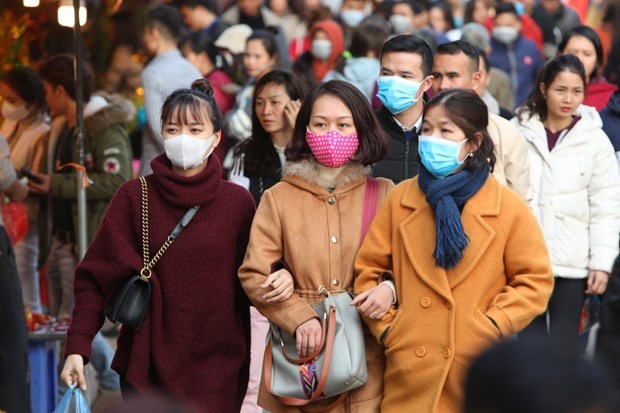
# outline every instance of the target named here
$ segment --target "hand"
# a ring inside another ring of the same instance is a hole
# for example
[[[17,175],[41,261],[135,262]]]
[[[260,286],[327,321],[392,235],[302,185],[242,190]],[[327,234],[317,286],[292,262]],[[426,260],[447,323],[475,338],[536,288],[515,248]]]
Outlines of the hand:
[[[357,306],[357,311],[371,319],[379,319],[383,318],[390,308],[394,300],[392,290],[384,284],[380,284],[356,296],[350,305]]]
[[[32,172],[35,177],[41,181],[41,183],[37,183],[32,179],[29,180],[29,187],[31,192],[38,194],[48,194],[50,190],[50,177],[49,175]]]
[[[294,283],[292,275],[285,269],[281,269],[268,276],[266,281],[260,286],[265,289],[273,289],[261,297],[267,302],[281,302],[287,300],[292,295]]]
[[[288,123],[292,129],[294,129],[296,120],[299,110],[301,106],[301,100],[292,100],[284,107],[284,112]]]
[[[67,357],[63,368],[60,376],[61,380],[63,380],[68,387],[75,383],[79,386],[82,391],[87,391],[87,386],[86,381],[84,373],[84,368],[83,359],[81,355],[77,354],[72,354]]]
[[[317,318],[313,318],[298,326],[295,331],[296,341],[296,349],[302,358],[314,353],[321,344],[322,328]]]
[[[604,293],[607,287],[609,279],[609,273],[604,271],[596,270],[591,270],[588,277],[587,284],[587,288],[584,294],[595,295],[600,295]]]
[[[10,200],[19,202],[23,200],[28,194],[28,186],[24,185],[20,180],[16,179],[12,185],[7,189],[3,192],[9,197]]]

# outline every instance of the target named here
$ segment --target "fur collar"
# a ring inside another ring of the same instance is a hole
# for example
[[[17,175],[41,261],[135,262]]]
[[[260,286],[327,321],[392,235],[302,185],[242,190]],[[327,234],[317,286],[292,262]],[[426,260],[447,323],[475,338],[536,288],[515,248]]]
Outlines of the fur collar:
[[[370,172],[370,167],[366,167],[362,165],[356,164],[348,165],[344,166],[340,174],[333,180],[327,177],[333,169],[324,166],[316,162],[308,160],[303,160],[295,162],[287,162],[283,169],[283,177],[294,176],[301,178],[311,184],[316,185],[324,189],[331,188],[340,188],[365,179]]]
[[[136,112],[134,105],[128,100],[117,94],[113,95],[109,95],[101,93],[98,93],[92,97],[91,101],[97,102],[97,110],[92,113],[92,104],[90,117],[85,115],[85,131],[94,136],[98,136],[100,132],[116,124],[127,124],[131,122]],[[104,104],[103,100],[107,101]]]

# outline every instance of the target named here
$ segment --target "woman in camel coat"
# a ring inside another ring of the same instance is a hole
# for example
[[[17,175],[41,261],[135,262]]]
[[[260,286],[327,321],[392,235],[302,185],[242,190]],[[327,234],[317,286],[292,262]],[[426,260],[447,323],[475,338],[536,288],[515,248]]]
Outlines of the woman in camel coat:
[[[312,306],[324,297],[317,292],[321,286],[333,293],[352,291],[355,277],[353,265],[360,242],[366,185],[369,171],[367,165],[381,158],[385,153],[387,144],[368,102],[354,86],[342,81],[330,81],[316,86],[305,97],[299,112],[293,137],[286,150],[287,161],[281,182],[265,191],[253,223],[245,260],[239,271],[239,277],[244,289],[254,305],[266,318],[290,335],[296,334],[298,349],[301,355],[312,353],[312,339],[321,334],[321,328]],[[368,331],[365,342],[368,372],[368,381],[364,386],[352,391],[344,401],[333,407],[330,411],[368,413],[379,412],[383,387],[384,358],[381,348]],[[269,301],[264,295],[271,290],[265,286],[273,279],[272,269],[280,260],[285,262],[294,280],[295,291],[287,300],[280,302]],[[357,140],[359,146],[338,161],[339,155],[335,152],[328,156],[309,143],[314,138],[325,139],[332,134],[340,135],[338,140],[349,139]],[[279,403],[267,390],[262,381],[257,404],[271,412],[293,412],[301,410]],[[378,206],[394,184],[385,179],[378,179]],[[393,297],[392,289],[375,285],[375,292],[392,303]],[[333,400],[323,402],[312,402],[307,411],[328,406]]]
[[[383,344],[386,358],[382,413],[403,412],[457,412],[462,410],[464,378],[470,362],[489,345],[522,329],[537,315],[544,311],[552,289],[553,281],[549,258],[541,231],[534,217],[518,194],[501,185],[489,174],[494,163],[493,146],[486,130],[488,119],[484,103],[472,91],[454,90],[441,93],[428,104],[425,112],[419,149],[423,166],[418,177],[402,182],[389,195],[379,211],[359,252],[355,265],[358,275],[354,289],[360,293],[376,285],[378,280],[391,277],[395,283],[398,303],[380,320],[364,318],[376,339]],[[445,148],[447,140],[453,149],[453,168],[441,170],[435,162],[439,149],[433,142]],[[455,226],[446,232],[444,224],[452,219],[444,213],[451,208]],[[451,242],[463,238],[463,243],[454,251]],[[450,198],[451,207],[445,197],[436,202],[437,192]]]

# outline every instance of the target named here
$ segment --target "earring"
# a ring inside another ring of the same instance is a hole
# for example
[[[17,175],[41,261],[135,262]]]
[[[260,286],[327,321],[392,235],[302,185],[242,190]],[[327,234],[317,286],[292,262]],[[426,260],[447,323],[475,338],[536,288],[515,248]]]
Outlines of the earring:
[[[470,152],[468,155],[469,158],[470,156],[470,158],[474,156],[474,152]]]

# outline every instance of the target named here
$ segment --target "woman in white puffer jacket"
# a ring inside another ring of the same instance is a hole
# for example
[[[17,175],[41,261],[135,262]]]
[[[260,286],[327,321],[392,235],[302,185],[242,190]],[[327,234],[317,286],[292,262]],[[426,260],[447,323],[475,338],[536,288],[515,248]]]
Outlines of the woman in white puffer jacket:
[[[575,56],[563,55],[549,61],[539,75],[536,88],[532,90],[524,106],[518,110],[518,116],[512,120],[527,141],[530,158],[530,178],[533,195],[531,206],[542,228],[550,254],[555,277],[555,288],[548,307],[549,326],[546,313],[536,319],[520,336],[547,334],[571,354],[580,353],[578,327],[585,294],[604,294],[611,270],[618,252],[620,225],[620,177],[613,147],[602,129],[602,122],[595,108],[582,105],[586,86],[584,68]]]

